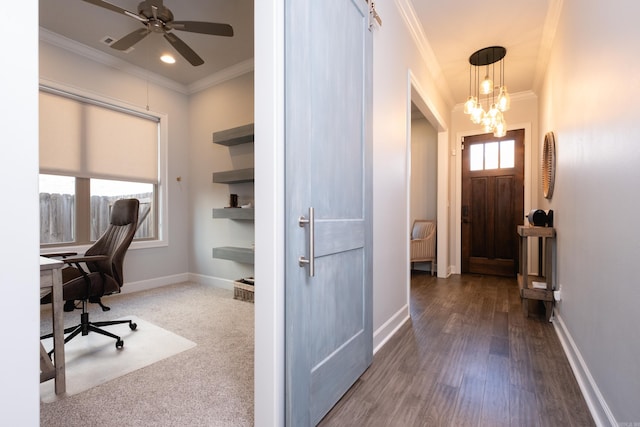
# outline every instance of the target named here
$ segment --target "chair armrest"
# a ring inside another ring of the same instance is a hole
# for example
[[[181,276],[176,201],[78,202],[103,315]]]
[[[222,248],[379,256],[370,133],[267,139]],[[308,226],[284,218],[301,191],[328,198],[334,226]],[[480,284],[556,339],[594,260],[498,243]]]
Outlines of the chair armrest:
[[[62,259],[62,261],[68,264],[84,263],[89,262],[95,262],[99,261],[108,260],[110,256],[104,255],[94,255],[90,256],[75,256]]]
[[[40,254],[40,256],[48,258],[66,258],[70,256],[73,256],[77,255],[77,252],[63,252],[59,253],[48,253]]]

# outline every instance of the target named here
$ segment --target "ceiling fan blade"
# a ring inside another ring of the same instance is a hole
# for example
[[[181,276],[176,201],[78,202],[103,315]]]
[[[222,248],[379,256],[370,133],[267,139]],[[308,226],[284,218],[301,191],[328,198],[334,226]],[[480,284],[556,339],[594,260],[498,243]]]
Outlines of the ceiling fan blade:
[[[194,66],[198,66],[203,64],[204,62],[201,57],[196,54],[191,48],[178,37],[174,34],[170,33],[165,33],[164,38],[189,62]]]
[[[133,12],[124,9],[118,6],[106,1],[102,0],[82,0],[88,3],[101,7],[111,11],[129,16],[142,22],[147,22],[147,19],[144,18]]]
[[[124,51],[128,49],[148,35],[151,32],[146,28],[141,28],[130,33],[120,39],[111,45],[110,47],[117,50]]]
[[[188,21],[174,21],[169,24],[173,29],[183,31],[205,34],[232,37],[234,34],[232,26],[227,24],[214,23],[210,22]]]

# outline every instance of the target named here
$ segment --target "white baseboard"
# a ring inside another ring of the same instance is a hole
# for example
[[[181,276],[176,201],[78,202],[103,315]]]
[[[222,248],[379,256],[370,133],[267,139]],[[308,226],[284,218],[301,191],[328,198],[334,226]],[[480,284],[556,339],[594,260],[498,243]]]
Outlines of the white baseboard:
[[[373,345],[374,349],[372,353],[376,354],[382,347],[398,330],[410,317],[408,305],[405,305],[374,332],[373,339]]]
[[[190,281],[229,290],[233,290],[233,280],[224,279],[210,276],[206,276],[192,273],[183,273],[134,282],[128,282],[123,285],[121,293],[132,293],[157,288],[164,286]]]
[[[169,285],[189,281],[188,273],[182,273],[180,274],[172,275],[134,282],[125,282],[122,288],[121,293],[130,293],[137,292]]]
[[[189,279],[191,281],[224,289],[230,290],[234,291],[234,280],[224,279],[216,277],[211,276],[207,276],[193,273],[188,273]]]
[[[556,312],[552,321],[556,332],[584,397],[596,425],[600,427],[611,426],[617,426],[618,424],[613,415],[600,391],[571,335],[561,317]]]

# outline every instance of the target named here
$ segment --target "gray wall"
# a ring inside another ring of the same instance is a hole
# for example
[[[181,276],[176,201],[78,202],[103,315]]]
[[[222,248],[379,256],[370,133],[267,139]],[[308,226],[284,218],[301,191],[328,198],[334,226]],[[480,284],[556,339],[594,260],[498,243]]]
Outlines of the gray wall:
[[[207,89],[191,96],[189,107],[189,127],[191,133],[189,147],[189,204],[191,208],[189,234],[190,243],[189,260],[189,272],[211,279],[219,286],[232,286],[232,280],[253,275],[253,266],[212,258],[212,247],[217,246],[231,246],[250,247],[254,240],[254,229],[253,222],[224,219],[212,219],[212,208],[222,208],[229,205],[229,193],[238,194],[240,205],[254,200],[254,187],[253,183],[231,184],[212,183],[212,173],[215,172],[254,167],[254,144],[250,143],[231,147],[227,147],[212,143],[212,133],[246,124],[253,123],[254,98],[253,71]]]
[[[639,76],[640,59],[636,53],[640,32],[636,19],[640,13],[640,4],[631,1],[565,0],[540,102],[541,139],[545,132],[554,131],[557,139],[557,177],[553,199],[544,207],[554,209],[558,244],[558,278],[563,297],[557,309],[558,326],[590,392],[589,398],[598,406],[604,404],[598,412],[607,425],[614,420],[623,425],[640,422],[640,331],[638,327],[640,292],[636,267],[640,256],[637,220],[640,204],[638,196],[640,149],[638,138],[640,127],[637,104],[640,94]],[[598,390],[603,399],[599,401]]]
[[[52,83],[131,105],[143,109],[148,103],[151,111],[168,115],[169,119],[167,153],[167,178],[164,189],[168,202],[168,211],[169,227],[164,246],[144,249],[130,249],[125,260],[125,283],[152,281],[157,278],[185,274],[188,266],[188,243],[190,239],[187,226],[188,222],[188,193],[185,185],[189,179],[188,154],[189,127],[188,112],[188,96],[184,94],[150,82],[147,96],[147,81],[132,75],[83,57],[57,46],[44,42],[40,42],[39,67],[40,80]],[[176,177],[182,177],[183,181],[177,182]]]

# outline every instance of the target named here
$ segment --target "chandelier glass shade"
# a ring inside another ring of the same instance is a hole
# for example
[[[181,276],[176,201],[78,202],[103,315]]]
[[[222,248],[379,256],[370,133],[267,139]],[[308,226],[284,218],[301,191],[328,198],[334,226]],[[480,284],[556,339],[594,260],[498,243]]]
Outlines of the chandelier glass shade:
[[[504,82],[504,58],[506,54],[506,48],[499,46],[491,46],[476,51],[469,58],[470,67],[469,76],[469,96],[464,105],[464,113],[470,116],[470,120],[475,124],[481,125],[486,134],[491,132],[497,137],[505,136],[507,127],[503,113],[510,108],[510,97]],[[480,70],[484,66],[484,78],[480,82]],[[496,63],[497,69],[498,78],[496,81]],[[500,82],[497,86],[493,82]]]

